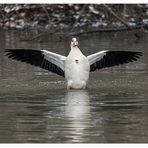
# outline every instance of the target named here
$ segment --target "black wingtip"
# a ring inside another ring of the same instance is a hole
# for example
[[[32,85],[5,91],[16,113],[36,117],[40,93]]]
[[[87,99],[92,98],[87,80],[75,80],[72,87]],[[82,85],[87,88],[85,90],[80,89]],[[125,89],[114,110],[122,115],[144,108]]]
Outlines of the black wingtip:
[[[13,49],[4,49],[4,52],[8,53],[9,52],[13,51]]]
[[[139,59],[142,55],[143,57],[143,53],[141,52],[135,52],[133,56],[137,59]]]
[[[143,56],[143,53],[141,52],[136,52],[137,55],[142,56]]]
[[[5,50],[5,55],[8,56],[8,59],[9,57],[12,53],[10,49],[5,49],[4,52]]]
[[[6,49],[5,52],[5,54],[8,58],[15,59],[15,55],[13,53],[11,49]]]
[[[5,49],[4,51],[6,54],[11,51],[9,49]]]

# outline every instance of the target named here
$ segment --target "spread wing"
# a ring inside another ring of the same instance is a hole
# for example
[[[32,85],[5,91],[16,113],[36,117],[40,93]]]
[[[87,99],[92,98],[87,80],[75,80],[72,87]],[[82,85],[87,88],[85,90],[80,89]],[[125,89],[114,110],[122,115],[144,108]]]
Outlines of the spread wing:
[[[5,51],[8,58],[14,59],[18,61],[29,63],[29,64],[37,66],[52,72],[64,77],[65,76],[64,71],[65,59],[67,58],[64,56],[62,56],[58,54],[44,50],[37,50],[25,49],[27,50],[21,49],[6,49]]]
[[[99,69],[107,67],[111,67],[113,66],[122,64],[131,62],[136,61],[137,61],[139,57],[140,58],[141,55],[142,57],[142,53],[140,52],[124,51],[105,51],[105,50],[100,52],[87,56],[87,58],[90,64],[90,72],[95,71],[97,69]]]

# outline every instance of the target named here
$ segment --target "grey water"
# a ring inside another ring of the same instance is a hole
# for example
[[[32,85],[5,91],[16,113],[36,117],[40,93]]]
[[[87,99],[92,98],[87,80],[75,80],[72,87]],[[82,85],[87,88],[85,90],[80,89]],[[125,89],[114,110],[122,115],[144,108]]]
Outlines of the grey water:
[[[83,53],[87,55],[103,50],[116,50],[139,51],[143,52],[142,58],[135,62],[119,66],[99,70],[91,73],[88,88],[85,90],[75,90],[67,91],[64,78],[39,68],[9,59],[5,56],[4,49],[9,48],[46,49],[66,56],[70,49],[69,45],[70,41],[70,37],[66,37],[60,40],[55,36],[49,37],[43,42],[30,41],[30,42],[20,40],[19,32],[14,31],[0,31],[0,143],[147,143],[148,141],[148,57],[148,35],[145,33],[140,33],[140,40],[137,40],[132,32],[101,33],[97,33],[89,35],[83,35],[78,37],[79,42],[79,46]]]

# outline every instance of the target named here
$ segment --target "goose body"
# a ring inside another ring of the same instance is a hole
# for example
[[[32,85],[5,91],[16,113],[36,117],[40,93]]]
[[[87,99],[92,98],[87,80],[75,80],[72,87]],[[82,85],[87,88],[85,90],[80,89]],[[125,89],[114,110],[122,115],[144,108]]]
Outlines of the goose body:
[[[67,89],[84,89],[86,88],[89,77],[90,72],[92,72],[98,69],[104,68],[131,62],[135,61],[142,56],[142,52],[118,51],[114,51],[104,50],[88,56],[85,56],[78,47],[78,42],[76,38],[72,38],[71,44],[71,48],[70,52],[67,57],[46,50],[42,50],[22,49],[7,49],[5,50],[7,54],[6,55],[10,58],[20,61],[28,63],[42,68],[57,74],[65,78],[67,85]]]
[[[71,47],[72,49],[69,54],[65,61],[65,77],[67,84],[67,89],[72,89],[70,88],[79,89],[85,89],[86,87],[87,82],[89,78],[90,65],[89,64],[87,57],[83,55],[79,48],[77,47]]]

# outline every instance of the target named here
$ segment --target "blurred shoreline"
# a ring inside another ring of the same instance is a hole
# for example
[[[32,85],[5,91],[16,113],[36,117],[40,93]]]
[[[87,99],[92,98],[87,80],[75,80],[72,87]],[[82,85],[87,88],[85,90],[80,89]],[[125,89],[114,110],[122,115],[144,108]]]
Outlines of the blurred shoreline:
[[[56,32],[73,32],[96,31],[101,31],[122,30],[131,28],[135,28],[146,27],[147,29],[148,23],[148,4],[113,4],[107,5],[99,4],[101,5],[89,4],[0,4],[0,28],[7,30],[11,29],[15,29],[19,30],[29,28],[29,29],[48,30]]]

